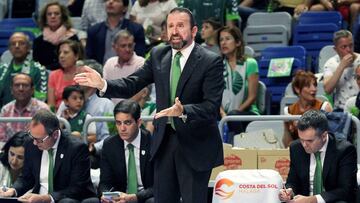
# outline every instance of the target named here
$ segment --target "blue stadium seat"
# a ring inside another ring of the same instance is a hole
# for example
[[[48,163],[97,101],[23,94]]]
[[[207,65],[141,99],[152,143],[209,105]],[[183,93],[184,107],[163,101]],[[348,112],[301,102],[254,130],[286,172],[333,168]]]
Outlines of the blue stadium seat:
[[[340,13],[336,11],[327,11],[323,12],[305,12],[300,16],[298,24],[295,27],[293,33],[293,45],[299,45],[303,46],[306,50],[311,63],[309,64],[312,68],[310,69],[314,72],[318,72],[318,58],[320,50],[325,46],[333,44],[332,37],[333,39],[333,33],[341,29],[342,27],[342,17]]]
[[[17,27],[37,27],[37,25],[33,18],[6,18],[0,21],[0,28],[7,27],[7,28],[11,28],[11,27],[15,29]]]
[[[279,104],[287,86],[290,81],[291,83],[293,73],[299,69],[305,69],[306,59],[306,52],[303,46],[287,46],[285,47],[271,47],[264,49],[261,53],[261,57],[259,63],[259,77],[260,81],[264,82],[271,97],[272,104]],[[291,75],[287,77],[277,77],[269,78],[267,77],[269,66],[271,59],[276,58],[284,58],[287,57],[294,57]]]
[[[305,12],[300,15],[298,24],[318,24],[331,23],[335,24],[340,30],[342,27],[342,18],[341,14],[337,11],[308,11],[310,12]]]

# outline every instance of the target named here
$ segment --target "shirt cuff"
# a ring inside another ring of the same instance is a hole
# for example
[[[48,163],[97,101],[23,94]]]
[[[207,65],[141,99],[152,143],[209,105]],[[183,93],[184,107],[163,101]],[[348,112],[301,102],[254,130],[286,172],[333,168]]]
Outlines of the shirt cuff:
[[[323,199],[321,195],[315,195],[316,199],[317,199],[317,203],[326,203],[324,199]]]
[[[104,87],[99,91],[99,95],[102,97],[105,93],[107,89],[107,81],[103,79],[102,79],[104,82]]]

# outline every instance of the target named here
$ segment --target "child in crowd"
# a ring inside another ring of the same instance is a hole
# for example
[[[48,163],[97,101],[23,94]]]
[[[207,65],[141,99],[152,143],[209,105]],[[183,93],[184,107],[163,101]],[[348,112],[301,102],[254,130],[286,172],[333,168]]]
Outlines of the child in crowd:
[[[71,134],[80,138],[83,133],[82,131],[85,120],[90,118],[91,116],[85,112],[84,108],[84,91],[77,85],[66,86],[62,95],[64,103],[67,108],[61,113],[61,117],[63,117],[68,120],[71,126],[71,130],[72,130]],[[90,122],[87,133],[87,140],[89,144],[96,142],[96,127],[95,122]]]

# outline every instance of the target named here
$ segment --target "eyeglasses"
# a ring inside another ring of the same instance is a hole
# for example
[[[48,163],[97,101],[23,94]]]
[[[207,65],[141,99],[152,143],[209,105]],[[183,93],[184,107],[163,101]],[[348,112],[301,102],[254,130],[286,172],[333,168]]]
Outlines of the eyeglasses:
[[[360,80],[360,75],[354,75],[354,79],[356,80]]]
[[[14,86],[13,87],[17,89],[20,89],[22,87],[24,89],[30,89],[31,85],[31,84],[16,83],[12,85]]]
[[[16,42],[10,42],[10,47],[23,47],[27,45],[28,43],[24,41],[18,41]]]
[[[35,143],[42,143],[46,141],[50,136],[50,135],[45,136],[47,137],[41,138],[36,138],[32,135],[30,131],[28,131],[28,133],[29,137],[35,141],[37,142]]]
[[[129,120],[121,121],[117,120],[115,121],[116,125],[121,126],[123,123],[125,126],[129,126],[133,124],[135,122],[131,120]]]

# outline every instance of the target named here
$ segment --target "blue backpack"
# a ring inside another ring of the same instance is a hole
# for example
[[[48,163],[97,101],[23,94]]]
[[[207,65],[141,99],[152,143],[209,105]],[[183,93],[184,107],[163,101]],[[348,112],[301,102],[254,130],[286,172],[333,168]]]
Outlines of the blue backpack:
[[[352,140],[351,131],[352,133],[352,120],[351,116],[353,116],[347,112],[324,112],[328,120],[328,125],[329,127],[328,132],[333,134],[338,139],[344,139],[350,141]]]

